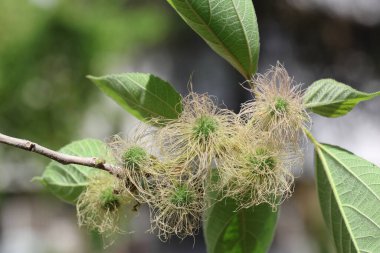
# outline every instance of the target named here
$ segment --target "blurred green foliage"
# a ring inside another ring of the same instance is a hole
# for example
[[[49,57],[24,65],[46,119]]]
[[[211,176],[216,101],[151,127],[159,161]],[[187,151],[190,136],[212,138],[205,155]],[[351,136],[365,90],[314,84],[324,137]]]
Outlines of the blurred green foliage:
[[[112,1],[98,0],[78,0],[74,1],[56,0],[0,0],[0,130],[4,133],[41,142],[46,145],[56,148],[69,141],[71,136],[75,133],[86,109],[91,103],[96,103],[95,95],[100,92],[84,77],[88,74],[102,73],[113,62],[125,58],[146,46],[151,46],[164,39],[169,29],[169,18],[160,11],[162,4],[146,2],[116,0]]]

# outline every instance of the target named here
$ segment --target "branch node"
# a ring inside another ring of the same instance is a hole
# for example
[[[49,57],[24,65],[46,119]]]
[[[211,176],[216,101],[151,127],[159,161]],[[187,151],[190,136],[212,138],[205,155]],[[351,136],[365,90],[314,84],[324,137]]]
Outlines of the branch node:
[[[104,159],[95,157],[93,158],[95,161],[95,166],[104,167],[104,165],[106,162]]]
[[[32,142],[28,141],[27,140],[26,145],[27,149],[30,151],[34,151],[35,149],[36,144]]]

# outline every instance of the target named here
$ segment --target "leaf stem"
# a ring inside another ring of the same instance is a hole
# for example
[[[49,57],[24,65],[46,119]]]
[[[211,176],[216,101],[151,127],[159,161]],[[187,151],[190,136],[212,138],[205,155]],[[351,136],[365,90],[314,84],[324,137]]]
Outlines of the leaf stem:
[[[319,147],[320,144],[311,133],[307,128],[303,128],[303,130],[306,135],[309,139],[314,145],[316,148]]]
[[[65,165],[70,164],[74,164],[86,166],[103,170],[108,172],[111,174],[116,174],[117,168],[103,160],[96,157],[82,157],[65,154],[52,150],[35,143],[28,140],[20,139],[5,135],[0,132],[0,143],[6,144],[17,148],[36,153],[49,158],[58,162]]]

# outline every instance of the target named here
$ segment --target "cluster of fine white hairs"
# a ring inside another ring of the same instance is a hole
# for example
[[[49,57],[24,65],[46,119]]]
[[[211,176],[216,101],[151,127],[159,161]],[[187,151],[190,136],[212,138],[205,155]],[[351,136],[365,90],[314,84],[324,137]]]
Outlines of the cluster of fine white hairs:
[[[182,100],[182,111],[177,119],[167,120],[157,119],[154,123],[161,122],[162,126],[157,128],[145,127],[138,128],[131,137],[125,138],[115,135],[109,143],[109,147],[116,166],[119,170],[115,173],[117,176],[100,173],[93,177],[88,187],[81,195],[77,203],[79,223],[106,234],[120,231],[118,225],[122,207],[129,204],[137,210],[140,205],[145,203],[150,207],[151,231],[155,231],[161,240],[168,240],[173,234],[182,239],[188,236],[193,236],[199,230],[202,214],[211,204],[206,195],[209,190],[217,192],[218,199],[231,198],[236,201],[238,208],[248,208],[265,202],[275,208],[285,199],[291,195],[294,178],[291,170],[302,162],[302,143],[304,139],[303,128],[310,126],[310,119],[305,109],[300,85],[295,84],[282,65],[278,64],[264,74],[255,75],[251,83],[251,89],[254,99],[243,104],[239,115],[227,109],[218,108],[213,98],[205,94],[197,94],[192,92]]]

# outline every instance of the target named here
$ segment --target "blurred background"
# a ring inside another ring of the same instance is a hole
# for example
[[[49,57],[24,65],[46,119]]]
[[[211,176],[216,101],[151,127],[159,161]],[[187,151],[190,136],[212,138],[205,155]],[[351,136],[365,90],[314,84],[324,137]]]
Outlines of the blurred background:
[[[128,132],[138,121],[121,109],[85,78],[87,74],[98,75],[125,72],[151,72],[169,81],[183,94],[187,94],[187,84],[192,75],[194,91],[216,95],[228,108],[238,111],[240,104],[250,98],[250,94],[239,86],[244,81],[235,70],[218,56],[182,21],[165,1],[131,0],[78,0],[74,1],[54,0],[0,0],[0,132],[17,137],[29,139],[56,150],[73,140],[90,137],[103,140],[115,133]],[[258,1],[254,0],[261,37],[261,47],[259,72],[263,72],[278,61],[283,63],[295,80],[307,86],[317,79],[330,77],[367,92],[380,91],[380,2],[376,0],[276,0]],[[168,243],[161,243],[155,236],[144,232],[149,228],[148,210],[144,209],[127,227],[135,233],[120,236],[113,246],[103,250],[98,236],[77,227],[74,207],[60,201],[30,180],[41,173],[50,160],[2,145],[0,149],[0,253],[67,253],[106,252],[135,253],[206,252],[201,233],[195,240],[191,238],[181,242],[174,239]],[[302,175],[297,179],[294,196],[283,204],[271,253],[331,253],[332,246],[322,220],[315,189],[312,150],[310,145],[306,151],[306,159]],[[347,116],[336,119],[313,118],[313,132],[320,141],[339,145],[380,166],[380,99],[361,104]]]

